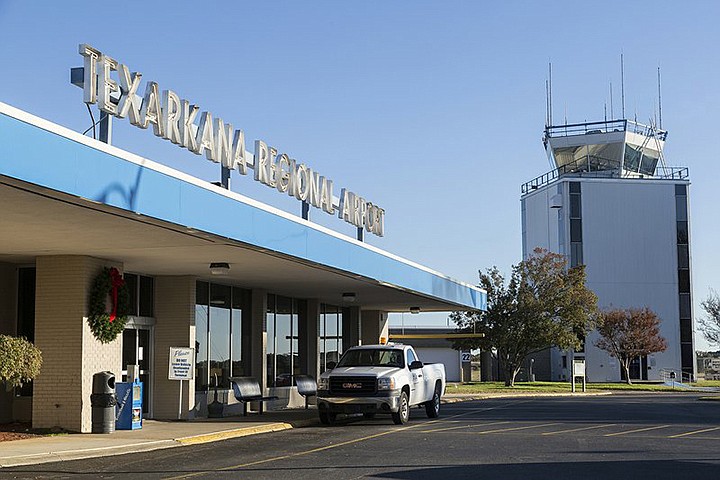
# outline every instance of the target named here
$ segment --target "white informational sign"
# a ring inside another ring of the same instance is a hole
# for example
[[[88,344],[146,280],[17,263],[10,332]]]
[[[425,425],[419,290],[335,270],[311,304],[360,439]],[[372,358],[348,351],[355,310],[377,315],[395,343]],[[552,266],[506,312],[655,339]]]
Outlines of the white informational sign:
[[[471,361],[471,353],[469,352],[461,352],[461,358],[462,363],[470,363]]]
[[[583,360],[574,360],[573,365],[573,373],[575,377],[584,377],[585,375],[585,361]]]
[[[192,380],[194,377],[194,349],[185,347],[170,347],[169,364],[169,369],[168,380]]]

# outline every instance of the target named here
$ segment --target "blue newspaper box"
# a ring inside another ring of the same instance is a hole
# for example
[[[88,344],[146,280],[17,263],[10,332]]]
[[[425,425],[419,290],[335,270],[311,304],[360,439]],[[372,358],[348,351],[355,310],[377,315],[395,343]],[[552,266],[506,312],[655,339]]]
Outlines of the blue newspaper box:
[[[116,396],[117,400],[116,411],[116,430],[129,430],[140,429],[142,426],[142,400],[143,396],[142,391],[143,387],[143,383],[137,380],[133,383],[126,382],[116,383]]]

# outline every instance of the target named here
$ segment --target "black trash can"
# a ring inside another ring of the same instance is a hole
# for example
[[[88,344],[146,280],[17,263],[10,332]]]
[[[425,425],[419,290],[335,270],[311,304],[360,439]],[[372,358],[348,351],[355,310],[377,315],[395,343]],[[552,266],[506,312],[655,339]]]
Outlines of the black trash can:
[[[91,396],[92,418],[92,433],[112,433],[115,429],[115,407],[116,403],[115,390],[115,375],[111,372],[106,371],[104,372],[99,372],[93,375],[93,387]]]

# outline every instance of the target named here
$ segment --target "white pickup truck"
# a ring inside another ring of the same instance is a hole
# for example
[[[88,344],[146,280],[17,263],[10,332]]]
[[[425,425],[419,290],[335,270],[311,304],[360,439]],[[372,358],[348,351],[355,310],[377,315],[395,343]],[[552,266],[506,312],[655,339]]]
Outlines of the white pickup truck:
[[[389,343],[385,345],[372,345],[351,347],[343,354],[336,366],[326,371],[318,378],[317,403],[320,421],[324,424],[333,424],[338,413],[350,414],[361,413],[367,418],[372,418],[377,413],[390,413],[395,424],[405,424],[409,419],[409,411],[412,406],[424,406],[428,417],[434,418],[439,415],[440,401],[445,389],[445,368],[443,364],[423,364],[418,358],[413,348],[407,345]]]

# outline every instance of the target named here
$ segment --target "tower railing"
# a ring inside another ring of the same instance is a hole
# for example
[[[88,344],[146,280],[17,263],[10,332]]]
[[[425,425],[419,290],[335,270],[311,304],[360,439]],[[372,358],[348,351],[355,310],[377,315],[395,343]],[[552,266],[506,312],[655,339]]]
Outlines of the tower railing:
[[[561,166],[535,178],[525,183],[521,187],[521,194],[525,194],[551,183],[560,177],[567,175],[579,175],[588,174],[594,176],[606,176],[610,177],[619,176],[620,168],[620,164],[618,161],[591,156],[590,157],[570,163]],[[689,172],[688,167],[668,167],[657,165],[654,175],[648,176],[633,174],[631,178],[640,178],[674,180],[681,180],[689,177]]]
[[[667,131],[626,119],[621,120],[612,120],[561,125],[549,126],[545,127],[545,132],[544,141],[550,138],[592,134],[598,134],[616,132],[631,132],[649,137],[656,136],[660,141],[665,141],[667,137]]]

